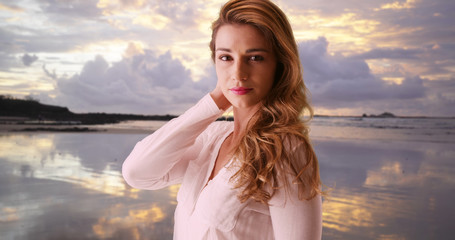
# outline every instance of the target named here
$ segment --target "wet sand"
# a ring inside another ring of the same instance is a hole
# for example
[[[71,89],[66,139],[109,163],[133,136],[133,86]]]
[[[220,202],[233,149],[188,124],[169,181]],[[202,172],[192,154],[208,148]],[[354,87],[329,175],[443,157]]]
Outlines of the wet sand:
[[[129,128],[114,128],[102,125],[85,125],[61,124],[57,125],[47,124],[28,124],[6,123],[0,123],[0,134],[5,133],[14,133],[37,132],[74,132],[97,133],[104,132],[102,133],[123,134],[149,134],[153,132],[153,130],[142,128],[133,129]]]
[[[158,191],[144,191],[131,188],[124,181],[121,175],[121,165],[136,143],[154,130],[147,127],[133,129],[121,126],[99,125],[86,126],[80,125],[24,125],[1,124],[0,131],[0,231],[4,239],[172,239],[173,215],[176,204],[176,196],[179,186],[175,185]],[[424,139],[406,140],[385,135],[375,139],[363,129],[357,129],[363,138],[351,139],[341,138],[345,131],[352,133],[351,129],[324,128],[327,134],[314,138],[314,146],[319,159],[322,182],[331,188],[328,198],[323,199],[323,239],[413,239],[444,239],[455,234],[452,224],[455,220],[455,194],[453,194],[455,169],[453,142],[428,141]],[[44,131],[31,132],[21,131],[25,128],[36,128],[49,127],[55,129],[76,127],[88,127],[98,131],[65,133]]]

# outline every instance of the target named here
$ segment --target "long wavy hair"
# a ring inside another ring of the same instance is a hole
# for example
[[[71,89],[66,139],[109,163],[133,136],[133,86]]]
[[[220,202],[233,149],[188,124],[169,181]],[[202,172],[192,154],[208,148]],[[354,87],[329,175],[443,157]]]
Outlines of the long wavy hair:
[[[238,197],[243,202],[251,198],[262,203],[267,204],[278,188],[284,188],[287,193],[290,189],[290,184],[298,184],[298,196],[300,200],[311,199],[321,192],[321,185],[318,162],[308,135],[308,122],[313,116],[313,111],[307,98],[307,91],[303,81],[303,76],[296,43],[290,24],[282,10],[269,0],[231,0],[221,8],[218,19],[212,25],[212,35],[210,46],[212,53],[212,59],[215,60],[215,42],[218,29],[222,26],[228,24],[247,24],[255,27],[261,31],[267,41],[271,43],[277,58],[277,65],[273,87],[265,98],[261,107],[248,122],[247,129],[235,150],[234,155],[240,162],[238,171],[230,178],[235,184],[236,188],[240,189]],[[303,118],[304,111],[310,114]],[[296,153],[296,148],[305,152]]]

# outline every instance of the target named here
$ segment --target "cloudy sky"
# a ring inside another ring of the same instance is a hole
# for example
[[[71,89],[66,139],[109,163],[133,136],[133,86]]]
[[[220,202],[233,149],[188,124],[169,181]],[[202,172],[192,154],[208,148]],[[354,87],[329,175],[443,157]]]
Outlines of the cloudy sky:
[[[210,38],[210,25],[224,1],[186,0],[0,0],[0,94],[21,97],[30,96],[44,103],[66,106],[75,112],[107,112],[153,114],[180,114],[215,86],[216,78],[208,46]],[[345,115],[378,114],[387,111],[400,115],[455,116],[455,0],[378,0],[374,1],[354,0],[281,0],[276,2],[290,18],[298,44],[306,83],[311,93],[311,99],[317,114]]]

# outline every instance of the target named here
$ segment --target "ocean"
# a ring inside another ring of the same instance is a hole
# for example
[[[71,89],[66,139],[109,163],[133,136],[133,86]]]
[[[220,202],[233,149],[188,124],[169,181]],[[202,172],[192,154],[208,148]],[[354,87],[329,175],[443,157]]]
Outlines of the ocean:
[[[158,191],[144,191],[131,188],[123,180],[121,173],[121,164],[137,142],[164,124],[159,121],[133,121],[117,124],[97,126],[107,129],[129,129],[134,131],[122,133],[96,132],[84,133],[52,133],[48,132],[20,133],[0,133],[0,239],[172,239],[173,215],[176,203],[175,199],[179,186],[175,185]],[[321,177],[328,195],[323,199],[323,239],[448,239],[455,234],[455,206],[455,119],[448,118],[368,118],[346,117],[317,117],[312,121],[310,135],[319,160]]]

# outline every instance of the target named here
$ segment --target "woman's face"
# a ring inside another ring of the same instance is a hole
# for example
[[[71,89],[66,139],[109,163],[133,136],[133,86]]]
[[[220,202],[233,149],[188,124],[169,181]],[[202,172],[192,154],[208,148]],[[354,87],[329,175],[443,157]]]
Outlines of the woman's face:
[[[256,107],[265,97],[269,92],[273,84],[274,80],[277,61],[274,51],[261,32],[255,27],[245,24],[228,24],[220,27],[218,30],[215,41],[215,62],[218,84],[225,96],[234,107],[239,108],[247,108]]]

